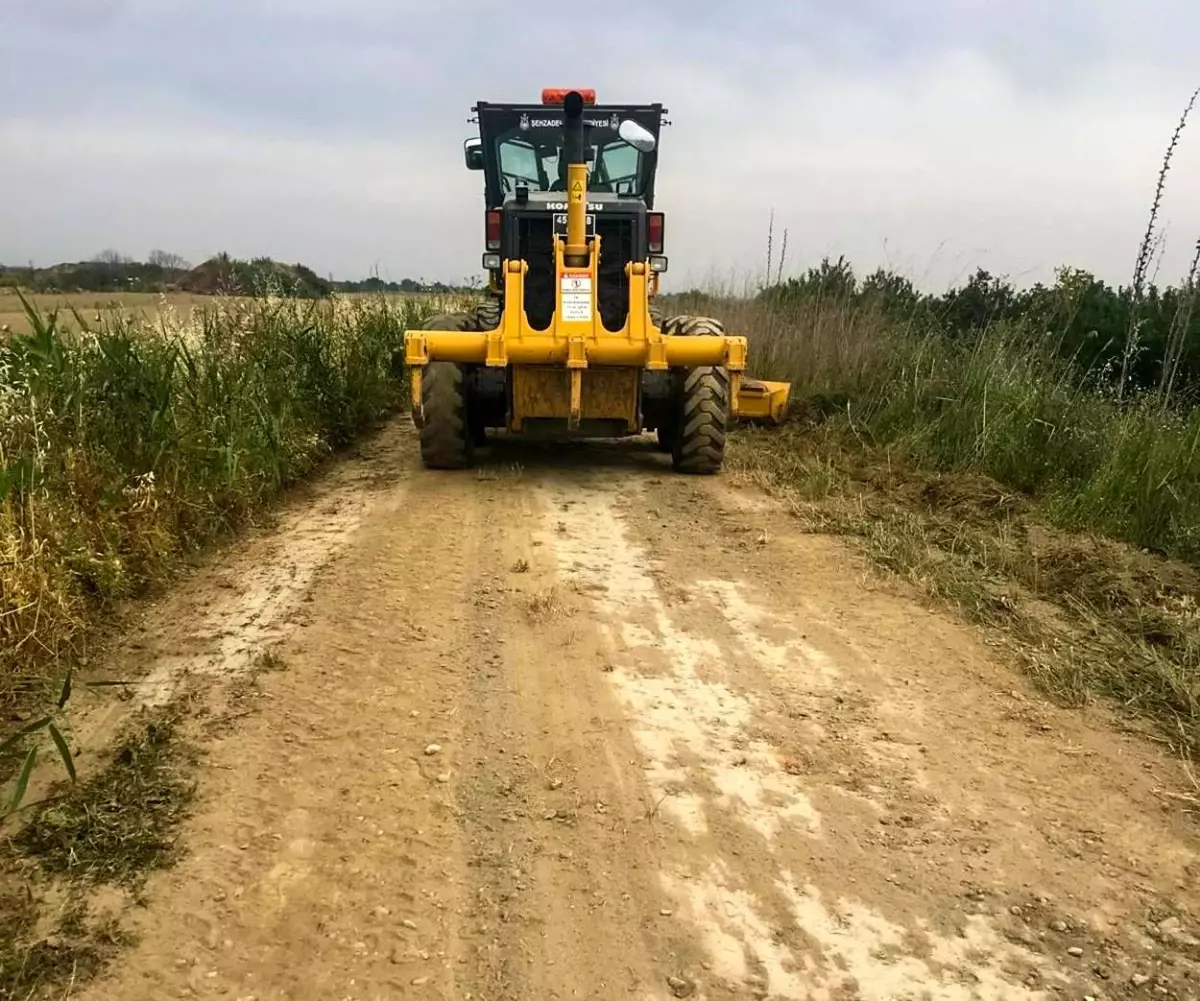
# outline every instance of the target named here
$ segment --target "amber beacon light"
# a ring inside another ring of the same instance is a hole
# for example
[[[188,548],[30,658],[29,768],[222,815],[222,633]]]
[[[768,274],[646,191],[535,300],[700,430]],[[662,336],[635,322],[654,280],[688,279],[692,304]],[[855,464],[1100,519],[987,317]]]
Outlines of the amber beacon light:
[[[556,105],[561,106],[567,95],[573,91],[579,93],[585,105],[596,105],[596,91],[592,88],[544,88],[542,92],[542,104],[547,106]]]

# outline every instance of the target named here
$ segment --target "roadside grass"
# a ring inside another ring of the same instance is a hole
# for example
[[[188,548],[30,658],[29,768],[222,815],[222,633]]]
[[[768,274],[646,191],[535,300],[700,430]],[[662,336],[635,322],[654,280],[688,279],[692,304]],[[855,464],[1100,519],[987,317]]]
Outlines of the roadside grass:
[[[1013,323],[949,335],[880,308],[812,295],[779,307],[750,298],[688,296],[671,301],[671,311],[706,313],[724,321],[726,329],[750,336],[753,375],[792,382],[795,413],[803,419],[833,419],[864,444],[895,444],[940,472],[981,472],[1044,504],[1048,518],[1062,527],[1099,533],[1174,558],[1200,563],[1200,409],[1166,405],[1156,394],[1122,404],[1050,348],[1053,335]]]
[[[404,329],[423,320],[429,306],[421,302],[367,298],[319,302],[268,298],[214,301],[182,318],[167,309],[149,321],[104,313],[97,324],[76,311],[69,326],[60,314],[27,313],[30,333],[10,335],[0,346],[0,712],[17,720],[34,701],[52,699],[68,666],[86,656],[93,629],[117,603],[169,577],[183,557],[253,519],[274,496],[403,402],[406,383],[402,352]]]

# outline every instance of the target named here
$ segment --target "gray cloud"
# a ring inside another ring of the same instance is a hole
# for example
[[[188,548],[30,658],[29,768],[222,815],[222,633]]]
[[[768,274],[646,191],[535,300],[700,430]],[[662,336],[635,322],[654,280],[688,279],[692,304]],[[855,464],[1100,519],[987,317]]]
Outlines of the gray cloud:
[[[1061,0],[1053,5],[1035,0],[848,0],[841,5],[781,0],[742,2],[668,0],[617,14],[602,8],[571,30],[551,9],[441,0],[437,4],[370,0],[216,0],[186,5],[154,0],[0,0],[6,30],[0,43],[0,190],[12,192],[0,230],[0,260],[50,262],[116,246],[138,255],[162,245],[196,259],[221,249],[306,261],[321,271],[459,278],[476,272],[481,224],[478,178],[460,166],[469,107],[476,99],[530,100],[546,85],[589,84],[610,100],[662,100],[675,123],[664,137],[660,190],[670,220],[673,284],[761,268],[768,213],[789,230],[789,257],[800,266],[843,251],[863,269],[887,262],[938,286],[977,266],[1042,279],[1059,263],[1088,267],[1118,282],[1128,275],[1163,149],[1194,80],[1188,40],[1200,32],[1200,9],[1179,0]],[[1191,181],[1200,159],[1185,134],[1165,206],[1170,229],[1163,277],[1175,277],[1200,226],[1200,200]]]

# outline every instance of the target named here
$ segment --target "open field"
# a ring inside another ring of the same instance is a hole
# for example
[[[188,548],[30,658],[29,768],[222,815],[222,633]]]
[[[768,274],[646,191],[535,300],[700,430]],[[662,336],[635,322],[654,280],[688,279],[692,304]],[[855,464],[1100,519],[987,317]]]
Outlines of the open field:
[[[210,297],[180,293],[165,295],[146,293],[127,293],[118,295],[81,292],[83,293],[31,294],[26,297],[29,303],[40,313],[58,310],[62,312],[64,322],[73,322],[72,312],[77,310],[88,324],[97,323],[105,317],[121,317],[153,322],[164,306],[175,312],[183,322],[189,321],[194,307]],[[31,326],[25,309],[15,290],[0,290],[0,329],[7,328],[10,332],[29,333]]]
[[[189,324],[196,311],[214,305],[214,296],[178,292],[166,293],[108,293],[77,292],[26,294],[26,300],[40,313],[59,311],[64,326],[78,325],[73,314],[77,311],[85,323],[92,326],[118,318],[157,326],[163,313],[168,314],[172,324]],[[0,288],[0,330],[27,334],[31,328],[27,313],[17,293],[13,289]],[[431,310],[439,309],[445,300],[454,298],[432,293],[406,293],[386,296],[387,300],[396,305],[412,300]],[[379,296],[352,293],[341,297],[346,300],[378,299]],[[231,297],[228,301],[246,303],[254,301],[249,298]]]

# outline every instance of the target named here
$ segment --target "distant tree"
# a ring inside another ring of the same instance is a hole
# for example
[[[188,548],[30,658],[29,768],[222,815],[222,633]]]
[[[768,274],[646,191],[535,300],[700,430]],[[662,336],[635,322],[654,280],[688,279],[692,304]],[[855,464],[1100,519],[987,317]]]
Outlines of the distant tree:
[[[879,268],[862,280],[859,294],[863,300],[887,312],[901,316],[909,316],[920,302],[921,296],[911,280],[907,277]]]
[[[191,264],[180,255],[159,249],[150,250],[147,261],[151,265],[165,270],[180,271],[191,270]]]
[[[1016,290],[1008,281],[992,275],[980,267],[965,285],[951,290],[940,297],[938,310],[946,327],[953,331],[968,331],[983,328],[992,323],[1014,318],[1019,314]]]
[[[123,265],[135,263],[133,258],[114,249],[105,249],[95,255],[91,260],[95,263],[114,265]]]
[[[817,268],[810,267],[802,276],[793,277],[762,289],[758,296],[765,301],[777,304],[800,301],[812,297],[848,303],[854,300],[858,292],[858,283],[851,264],[841,255],[835,263],[825,256]]]

